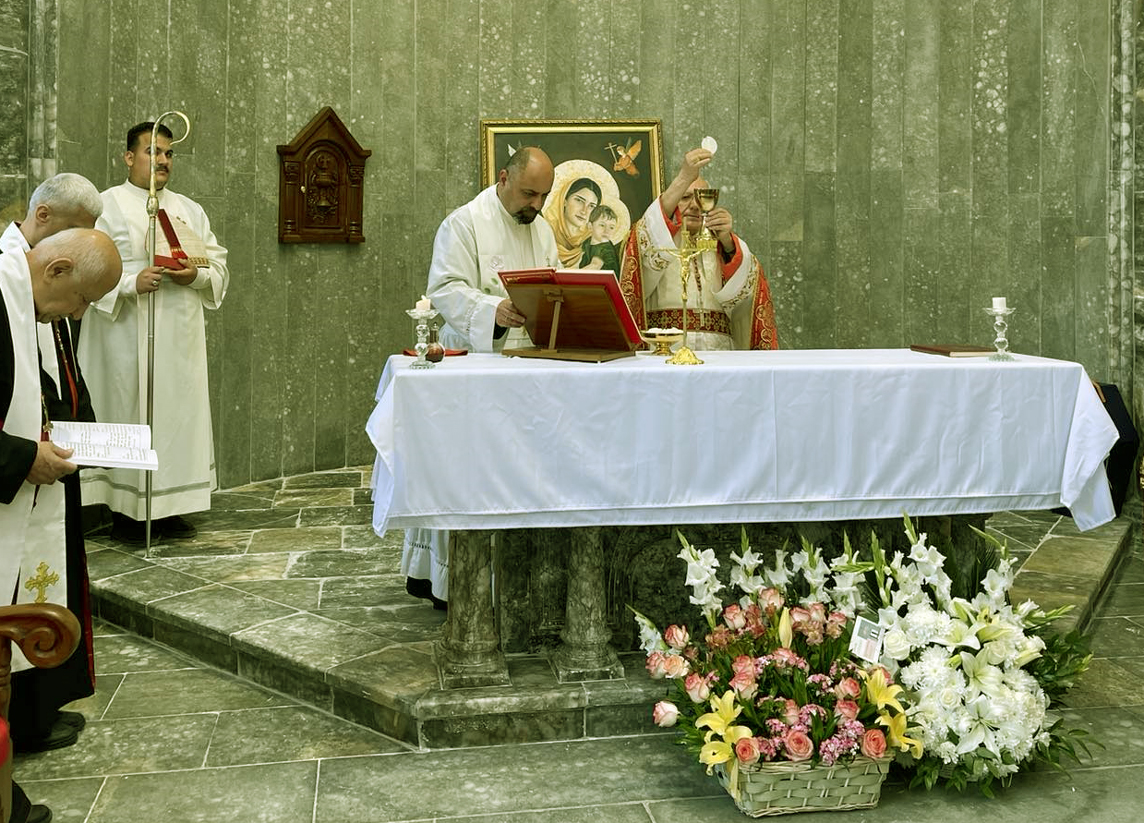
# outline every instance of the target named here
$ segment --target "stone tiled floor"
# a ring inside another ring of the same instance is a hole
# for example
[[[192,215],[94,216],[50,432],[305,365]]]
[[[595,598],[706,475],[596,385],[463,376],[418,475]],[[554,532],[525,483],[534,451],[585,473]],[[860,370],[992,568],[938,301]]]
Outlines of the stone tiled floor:
[[[746,819],[668,734],[635,734],[647,729],[621,713],[610,727],[602,707],[593,734],[578,740],[429,750],[349,722],[330,711],[374,723],[387,707],[369,703],[363,683],[377,677],[414,681],[407,688],[425,690],[420,665],[442,616],[404,594],[397,572],[399,545],[372,535],[361,470],[279,480],[217,495],[214,511],[198,518],[201,538],[158,545],[151,561],[96,536],[88,545],[103,616],[96,641],[98,694],[76,705],[90,721],[75,747],[17,759],[16,775],[35,800],[51,804],[60,822],[217,821],[380,823],[442,819],[508,823],[736,821]],[[989,522],[1025,560],[1019,584],[1045,606],[1074,601],[1084,613],[1122,546],[1129,553],[1093,621],[1095,660],[1091,673],[1069,697],[1067,713],[1105,745],[1069,778],[1048,772],[1023,777],[997,802],[972,794],[908,793],[890,784],[877,811],[848,813],[847,821],[937,821],[1137,821],[1144,800],[1144,550],[1124,541],[1132,515],[1095,533],[1078,535],[1067,520],[1040,513],[998,515]],[[539,671],[516,673],[550,699],[584,708],[591,688],[553,695]],[[332,648],[310,639],[331,626],[348,638]],[[823,815],[800,815],[808,823]]]

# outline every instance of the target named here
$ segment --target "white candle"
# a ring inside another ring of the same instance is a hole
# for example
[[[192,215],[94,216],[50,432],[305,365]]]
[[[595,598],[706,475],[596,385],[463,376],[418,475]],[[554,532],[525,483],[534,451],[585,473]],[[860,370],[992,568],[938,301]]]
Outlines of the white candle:
[[[992,306],[994,311],[1003,311],[1007,309],[1006,297],[994,297],[992,300]]]
[[[415,309],[421,311],[427,311],[431,310],[431,301],[423,295],[421,299],[415,302]],[[996,308],[996,299],[994,302]]]

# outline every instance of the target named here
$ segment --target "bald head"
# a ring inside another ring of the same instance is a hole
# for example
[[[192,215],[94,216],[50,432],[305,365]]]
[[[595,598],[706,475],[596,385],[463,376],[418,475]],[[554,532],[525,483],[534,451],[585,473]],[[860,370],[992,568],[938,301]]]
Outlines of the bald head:
[[[103,209],[102,199],[94,184],[81,175],[72,173],[60,173],[42,182],[32,194],[26,216],[20,226],[20,230],[30,246],[35,246],[44,239],[60,231],[71,228],[93,228]]]
[[[533,222],[543,206],[544,202],[552,187],[554,178],[554,170],[552,162],[546,153],[538,147],[522,147],[515,152],[498,175],[497,194],[506,211],[519,223],[526,224]]]
[[[47,322],[65,317],[80,318],[89,304],[96,301],[117,286],[122,269],[119,253],[108,235],[98,230],[74,228],[58,232],[44,239],[26,254],[31,277],[33,296],[38,322]]]

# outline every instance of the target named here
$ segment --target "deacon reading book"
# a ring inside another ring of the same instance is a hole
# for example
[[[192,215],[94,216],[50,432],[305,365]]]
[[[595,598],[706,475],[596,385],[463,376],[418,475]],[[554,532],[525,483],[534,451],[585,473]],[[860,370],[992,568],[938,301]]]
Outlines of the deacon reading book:
[[[148,425],[68,421],[53,422],[51,437],[53,443],[62,448],[73,449],[73,455],[68,459],[77,465],[148,470],[158,470],[158,456],[151,446],[151,431]]]
[[[952,357],[976,357],[987,356],[996,353],[996,349],[969,345],[945,344],[913,344],[910,348],[915,351]]]

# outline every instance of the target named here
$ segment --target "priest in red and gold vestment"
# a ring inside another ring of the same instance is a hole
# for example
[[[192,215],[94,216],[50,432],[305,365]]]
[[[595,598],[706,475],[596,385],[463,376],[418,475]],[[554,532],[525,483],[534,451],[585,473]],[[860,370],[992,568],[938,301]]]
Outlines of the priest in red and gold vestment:
[[[688,345],[694,350],[767,349],[779,348],[769,287],[761,266],[740,236],[734,234],[731,214],[719,205],[707,214],[707,227],[719,242],[716,249],[701,252],[688,260]],[[703,147],[688,151],[675,178],[632,227],[625,246],[620,286],[640,328],[683,328],[680,257],[670,251],[679,246],[684,228],[694,236],[702,228],[703,217],[693,190],[709,186],[700,173],[711,161],[713,153]]]

